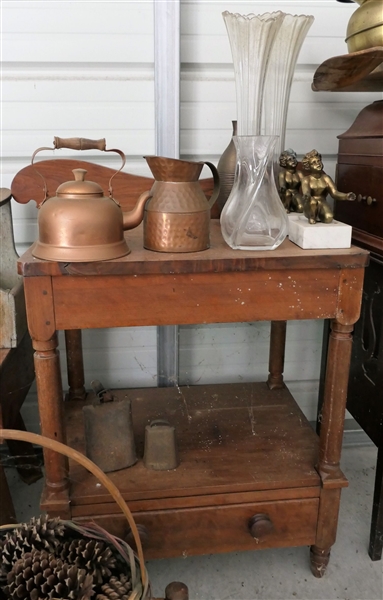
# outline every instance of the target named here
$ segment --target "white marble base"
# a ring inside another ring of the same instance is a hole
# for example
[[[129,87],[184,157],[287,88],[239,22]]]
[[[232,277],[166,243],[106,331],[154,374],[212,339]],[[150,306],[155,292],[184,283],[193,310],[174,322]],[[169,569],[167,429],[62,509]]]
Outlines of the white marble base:
[[[347,248],[351,247],[351,241],[352,227],[348,225],[335,220],[331,223],[327,224],[322,223],[310,224],[304,215],[296,213],[291,213],[288,215],[289,221],[289,239],[303,249],[324,249]]]

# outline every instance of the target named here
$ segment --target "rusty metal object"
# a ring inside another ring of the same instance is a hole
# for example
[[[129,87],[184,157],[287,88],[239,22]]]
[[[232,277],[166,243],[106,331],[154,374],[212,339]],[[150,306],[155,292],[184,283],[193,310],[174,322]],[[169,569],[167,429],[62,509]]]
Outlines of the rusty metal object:
[[[119,170],[109,180],[109,196],[105,196],[101,187],[97,183],[85,180],[86,169],[73,169],[74,180],[63,183],[58,188],[55,197],[48,197],[44,179],[45,198],[40,207],[38,218],[39,238],[32,250],[33,256],[47,260],[75,262],[83,262],[109,260],[123,256],[131,252],[124,238],[124,230],[135,228],[143,219],[145,202],[150,197],[148,193],[141,194],[134,209],[124,214],[119,204],[113,197],[112,180]],[[66,140],[54,137],[54,148],[41,148],[35,151],[32,158],[32,165],[36,154],[42,150],[64,148],[79,150],[88,149],[95,149],[107,152],[115,152],[121,156],[123,162],[120,171],[125,163],[125,155],[119,150],[106,150],[105,140],[88,140],[81,138],[73,138]]]
[[[146,160],[156,180],[149,194],[150,198],[145,207],[144,222],[144,247],[150,250],[165,252],[193,252],[205,250],[209,247],[210,210],[219,194],[219,176],[216,167],[208,162],[195,162],[169,158],[152,156],[145,156]],[[214,189],[212,195],[208,201],[197,181],[204,165],[208,166],[212,172],[214,180]]]
[[[189,600],[189,595],[187,586],[181,582],[176,581],[168,584],[165,589],[165,600]]]
[[[248,528],[250,533],[252,537],[256,539],[260,539],[271,533],[274,529],[273,524],[270,518],[267,514],[260,513],[255,515],[249,520],[248,524]]]
[[[136,459],[130,399],[118,400],[110,390],[105,390],[100,382],[94,381],[92,386],[97,396],[97,400],[91,404],[84,405],[83,410],[86,452],[86,456],[106,473],[129,467],[136,463]]]
[[[160,419],[151,422],[145,429],[145,439],[144,462],[146,468],[156,470],[169,470],[174,469],[178,466],[179,462],[176,439],[174,427],[170,425],[168,421]]]

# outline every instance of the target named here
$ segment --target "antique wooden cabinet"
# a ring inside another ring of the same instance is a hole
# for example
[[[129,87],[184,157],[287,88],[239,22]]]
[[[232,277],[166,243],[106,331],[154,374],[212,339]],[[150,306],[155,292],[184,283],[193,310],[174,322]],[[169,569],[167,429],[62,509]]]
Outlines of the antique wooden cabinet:
[[[353,242],[371,251],[370,264],[366,271],[363,295],[361,317],[355,327],[348,393],[347,408],[378,448],[378,454],[369,553],[373,560],[379,560],[382,554],[383,536],[383,99],[368,106],[361,111],[349,130],[339,136],[339,149],[337,171],[337,182],[340,189],[353,190],[359,199],[354,203],[338,202],[335,211],[336,218],[351,225],[353,229]]]
[[[379,256],[383,256],[383,204],[382,200],[383,178],[383,100],[379,100],[367,106],[361,111],[352,125],[346,132],[338,136],[339,140],[339,146],[337,168],[337,181],[339,189],[349,189],[356,193],[358,200],[354,203],[338,202],[336,206],[336,218],[353,226],[353,240]]]

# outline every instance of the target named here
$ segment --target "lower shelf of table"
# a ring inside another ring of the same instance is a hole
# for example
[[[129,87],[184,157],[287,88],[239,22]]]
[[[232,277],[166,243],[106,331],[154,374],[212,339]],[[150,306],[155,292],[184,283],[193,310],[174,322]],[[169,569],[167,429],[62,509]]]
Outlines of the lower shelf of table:
[[[107,474],[120,490],[134,515],[136,522],[145,526],[150,535],[144,552],[147,558],[282,546],[307,545],[315,543],[321,482],[316,469],[318,438],[287,389],[269,390],[265,383],[252,383],[113,391],[118,397],[131,399],[138,462],[132,467]],[[82,520],[95,519],[109,530],[124,536],[128,528],[119,509],[108,494],[85,469],[76,464],[69,464],[71,517]],[[155,471],[146,469],[142,460],[145,426],[157,418],[165,418],[176,427],[180,464],[176,469],[169,471]],[[67,443],[78,450],[85,452],[82,402],[65,402]],[[248,520],[255,514],[266,514],[272,521],[273,529],[256,540],[248,533]],[[90,394],[85,403],[94,401]]]

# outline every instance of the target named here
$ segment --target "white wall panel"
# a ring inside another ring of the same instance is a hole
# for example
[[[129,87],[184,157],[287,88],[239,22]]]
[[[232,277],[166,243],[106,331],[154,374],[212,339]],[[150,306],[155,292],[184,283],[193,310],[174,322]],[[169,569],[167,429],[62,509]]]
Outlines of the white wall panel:
[[[195,327],[183,327],[180,334],[181,340],[183,363],[187,368],[182,373],[182,381],[187,384],[218,382],[248,381],[252,380],[261,381],[266,379],[268,375],[269,337],[270,323],[243,323],[241,324],[220,324],[208,326],[202,325]],[[322,321],[303,321],[296,323],[288,323],[287,346],[288,360],[286,364],[285,374],[290,379],[316,379],[319,373],[318,354],[321,350],[321,340],[323,325]],[[222,364],[227,365],[222,371]]]
[[[2,44],[4,61],[62,62],[118,62],[153,62],[153,19],[152,2],[117,2],[111,1],[97,2],[81,1],[60,1],[30,2],[8,1],[3,2],[3,32]]]
[[[54,135],[66,137],[79,136],[94,138],[106,137],[108,146],[121,147],[129,156],[139,156],[154,150],[153,27],[153,9],[151,0],[138,2],[90,1],[21,2],[15,1],[2,2],[2,93],[3,129],[2,133],[3,153],[5,157],[23,157],[27,160],[37,147],[49,145]]]
[[[347,52],[344,40],[347,23],[355,7],[338,5],[332,0],[321,0],[305,2],[237,2],[212,2],[200,0],[195,2],[187,1],[182,3],[182,13],[181,30],[183,34],[182,41],[182,62],[201,63],[205,62],[214,63],[232,63],[230,47],[222,14],[224,10],[244,14],[259,14],[279,10],[294,14],[309,14],[314,16],[315,20],[302,47],[298,64],[319,64],[331,56]]]
[[[92,330],[84,330],[82,334],[84,354],[85,382],[86,389],[90,389],[91,380],[99,379],[106,388],[142,387],[155,386],[157,381],[156,336],[156,327],[134,327],[130,328]],[[61,355],[63,381],[66,386],[66,366],[65,351]],[[60,334],[60,344],[65,348],[64,336]]]

